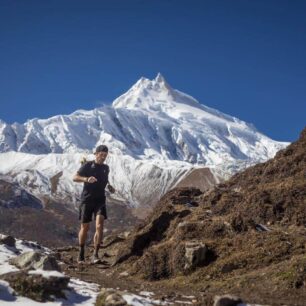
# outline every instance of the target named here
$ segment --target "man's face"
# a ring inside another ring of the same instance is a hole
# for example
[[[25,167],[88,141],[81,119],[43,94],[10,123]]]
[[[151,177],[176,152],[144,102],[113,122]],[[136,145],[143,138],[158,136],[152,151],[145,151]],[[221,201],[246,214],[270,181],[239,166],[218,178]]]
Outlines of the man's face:
[[[97,152],[96,154],[95,152],[96,161],[97,163],[102,164],[105,160],[108,154],[108,152]]]

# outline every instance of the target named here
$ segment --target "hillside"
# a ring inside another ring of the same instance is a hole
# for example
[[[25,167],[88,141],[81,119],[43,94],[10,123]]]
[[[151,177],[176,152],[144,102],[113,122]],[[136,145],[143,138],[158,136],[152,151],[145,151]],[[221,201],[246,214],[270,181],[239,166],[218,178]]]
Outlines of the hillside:
[[[163,197],[149,217],[125,239],[118,239],[105,246],[106,259],[115,266],[112,273],[127,273],[127,279],[161,288],[165,290],[188,291],[195,293],[202,299],[201,305],[211,305],[213,296],[217,294],[230,293],[238,295],[250,303],[274,305],[304,305],[306,298],[306,259],[305,255],[306,239],[306,182],[305,178],[306,160],[306,129],[304,129],[299,140],[277,154],[275,158],[267,162],[251,167],[210,191],[203,194],[199,189],[185,188],[172,190]],[[89,270],[87,278],[94,279]]]

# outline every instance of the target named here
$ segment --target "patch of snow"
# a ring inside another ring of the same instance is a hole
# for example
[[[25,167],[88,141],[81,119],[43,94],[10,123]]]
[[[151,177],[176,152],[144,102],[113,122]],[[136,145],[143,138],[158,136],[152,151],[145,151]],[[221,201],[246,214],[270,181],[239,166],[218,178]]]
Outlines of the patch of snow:
[[[139,294],[143,296],[148,296],[149,297],[155,295],[153,292],[144,291],[140,291]]]
[[[66,276],[62,273],[58,271],[47,271],[40,269],[36,269],[38,270],[32,270],[28,272],[28,274],[32,274],[41,275],[45,278],[55,277],[62,278],[60,277],[64,277]]]
[[[192,299],[196,298],[194,297],[196,296],[192,296],[182,295],[183,298]]]
[[[3,274],[15,271],[17,271],[19,270],[15,267],[9,264],[8,265],[8,260],[12,257],[16,256],[16,255],[12,249],[12,248],[7,247],[6,245],[0,244],[0,275]]]
[[[126,302],[130,305],[135,306],[143,306],[162,305],[166,305],[173,304],[170,302],[163,301],[157,300],[155,300],[149,297],[144,297],[134,294],[123,294],[122,296]]]

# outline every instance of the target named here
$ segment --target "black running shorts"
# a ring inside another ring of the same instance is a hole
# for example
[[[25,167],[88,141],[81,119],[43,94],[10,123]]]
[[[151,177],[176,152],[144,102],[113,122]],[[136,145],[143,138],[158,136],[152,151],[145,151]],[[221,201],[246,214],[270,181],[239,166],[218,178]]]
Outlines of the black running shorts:
[[[83,223],[88,223],[92,221],[92,217],[94,214],[94,220],[95,220],[97,215],[103,215],[105,220],[107,219],[107,214],[106,207],[105,198],[103,199],[98,201],[86,202],[81,203],[80,207],[79,208],[79,220]]]

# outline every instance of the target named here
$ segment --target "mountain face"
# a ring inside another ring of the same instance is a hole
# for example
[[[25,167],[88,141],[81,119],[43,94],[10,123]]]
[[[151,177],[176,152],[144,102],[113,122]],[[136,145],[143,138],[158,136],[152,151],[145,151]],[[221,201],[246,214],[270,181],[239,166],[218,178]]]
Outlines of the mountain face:
[[[3,208],[12,208],[29,207],[35,209],[42,209],[42,205],[38,199],[37,199],[26,191],[25,189],[21,188],[18,184],[5,181],[0,178],[0,191],[1,195],[0,204],[0,210]]]
[[[112,151],[121,153],[139,159],[161,159],[185,161],[208,166],[236,160],[247,161],[263,161],[273,156],[284,144],[273,141],[260,133],[251,125],[203,105],[190,96],[171,88],[160,74],[153,81],[142,78],[127,92],[115,100],[111,106],[105,106],[89,111],[77,111],[70,115],[61,115],[46,119],[32,119],[23,124],[14,123],[10,125],[0,121],[0,148],[1,152],[15,151],[36,154],[61,153],[91,151],[97,144],[102,143],[109,145]]]
[[[57,199],[73,201],[80,192],[81,186],[73,183],[70,179],[80,166],[79,161],[82,155],[89,155],[96,146],[102,143],[109,146],[110,154],[107,161],[111,169],[111,181],[118,191],[116,195],[117,199],[127,202],[134,207],[145,205],[149,206],[159,198],[168,190],[184,179],[195,169],[208,168],[208,185],[211,185],[247,166],[264,161],[274,156],[279,149],[283,148],[288,144],[274,141],[260,133],[251,125],[203,105],[190,96],[172,88],[159,73],[154,80],[142,78],[129,90],[114,101],[112,105],[102,107],[89,111],[79,110],[69,115],[60,115],[45,119],[32,119],[23,124],[15,123],[11,125],[0,120],[0,174],[12,177],[25,188],[36,195],[45,194]],[[94,159],[93,155],[87,158]]]

